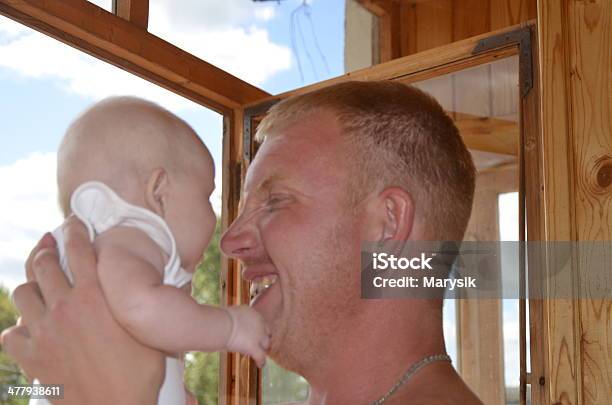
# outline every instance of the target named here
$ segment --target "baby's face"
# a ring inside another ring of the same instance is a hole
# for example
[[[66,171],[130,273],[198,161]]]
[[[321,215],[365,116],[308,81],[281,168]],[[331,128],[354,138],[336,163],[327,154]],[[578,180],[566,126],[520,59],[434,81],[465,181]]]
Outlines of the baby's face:
[[[192,172],[171,180],[171,190],[164,216],[175,237],[178,251],[184,269],[190,272],[194,271],[209,243],[215,228],[216,216],[212,208],[210,197],[215,187],[214,180],[214,168],[212,159],[208,158],[201,164],[194,164]]]

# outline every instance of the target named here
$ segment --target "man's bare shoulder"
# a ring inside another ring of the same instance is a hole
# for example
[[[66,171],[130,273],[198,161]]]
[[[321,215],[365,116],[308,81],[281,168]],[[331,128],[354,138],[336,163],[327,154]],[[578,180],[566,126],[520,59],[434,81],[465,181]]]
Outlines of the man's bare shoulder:
[[[484,405],[472,392],[448,392],[445,390],[440,390],[436,393],[426,394],[421,394],[416,397],[411,395],[402,395],[388,401],[389,405],[429,405],[433,404],[440,405]]]
[[[444,405],[484,405],[474,394],[470,392],[452,393],[444,393],[440,392],[438,393],[422,399],[417,402],[414,402],[414,405],[427,405],[431,404]],[[413,402],[405,402],[408,403],[413,404]]]

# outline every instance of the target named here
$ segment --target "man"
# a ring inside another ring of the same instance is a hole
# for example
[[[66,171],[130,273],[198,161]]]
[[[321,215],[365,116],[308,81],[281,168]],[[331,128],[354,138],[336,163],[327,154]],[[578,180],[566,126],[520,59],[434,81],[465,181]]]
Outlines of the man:
[[[474,188],[474,167],[453,123],[433,99],[414,88],[390,82],[347,82],[283,101],[272,109],[257,131],[263,143],[247,174],[240,214],[221,239],[221,250],[244,263],[243,277],[253,283],[254,308],[260,311],[272,329],[271,357],[287,368],[303,375],[312,386],[307,404],[480,404],[447,361],[439,361],[445,352],[442,329],[442,300],[362,300],[360,294],[360,250],[362,241],[461,240],[469,218]],[[61,279],[53,250],[44,239],[28,264],[36,274],[46,305],[36,295],[36,285],[25,285],[15,292],[16,301],[31,331],[17,327],[2,337],[6,348],[21,365],[38,375],[56,359],[63,359],[56,381],[40,379],[44,382],[66,383],[87,370],[78,363],[96,364],[92,379],[83,376],[70,386],[70,399],[80,398],[90,404],[109,403],[103,396],[108,393],[115,403],[153,403],[144,394],[127,402],[120,395],[125,385],[143,387],[155,378],[129,359],[116,359],[116,365],[106,360],[106,352],[135,344],[112,320],[97,285],[94,258],[81,226],[70,221],[66,229],[71,262],[77,281],[71,291]],[[112,331],[113,345],[79,331],[91,322],[99,322]],[[107,381],[119,374],[112,386],[102,391],[94,382]],[[417,372],[405,374],[412,365],[423,365]]]

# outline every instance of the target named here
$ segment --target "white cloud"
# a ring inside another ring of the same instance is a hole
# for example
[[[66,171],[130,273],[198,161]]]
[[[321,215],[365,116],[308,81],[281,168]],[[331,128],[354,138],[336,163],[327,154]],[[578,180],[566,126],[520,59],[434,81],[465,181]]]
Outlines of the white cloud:
[[[213,1],[191,0],[150,0],[150,6],[151,10],[157,9],[162,12],[172,21],[178,26],[188,29],[196,29],[194,30],[227,28],[249,22],[254,19],[266,21],[275,16],[275,9],[273,5],[267,4],[257,4],[251,0],[233,0]]]
[[[185,7],[168,7],[166,0],[151,4],[149,31],[162,38],[250,83],[259,85],[281,71],[289,69],[291,65],[291,53],[289,49],[272,42],[266,30],[254,24],[244,27],[237,25],[238,20],[244,19],[243,14],[250,10],[249,16],[253,18],[257,16],[262,20],[273,17],[274,9],[255,9],[251,8],[232,14],[236,5],[244,2],[237,0],[224,2],[197,2],[201,6]],[[214,25],[208,21],[217,15]],[[213,9],[213,13],[206,13],[209,8]],[[193,4],[190,0],[184,3]]]
[[[23,264],[31,249],[44,232],[53,230],[62,220],[56,201],[56,186],[55,175],[56,159],[54,153],[35,153],[10,165],[0,167],[0,186],[2,190],[2,197],[0,201],[0,283],[12,289],[18,284],[25,280]]]
[[[8,68],[22,77],[35,79],[50,80],[55,84],[68,93],[75,94],[94,100],[99,100],[109,96],[118,95],[136,95],[156,102],[174,111],[190,108],[197,108],[194,103],[149,82],[99,60],[46,36],[26,28],[22,30],[15,27],[15,23],[0,15],[0,67]]]
[[[5,17],[0,16],[0,38],[4,38],[4,41],[26,33],[30,32],[30,29],[25,26]],[[2,43],[0,40],[0,44]]]
[[[290,68],[291,54],[288,48],[273,43],[266,30],[256,25],[245,27],[238,25],[246,21],[257,22],[275,17],[272,6],[258,7],[248,0],[216,1],[183,0],[179,1],[159,0],[150,4],[150,31],[205,60],[255,85],[259,85],[281,71]],[[50,80],[67,92],[96,100],[115,95],[136,95],[156,102],[174,111],[198,107],[196,104],[115,67],[107,64],[4,17],[0,16],[0,65],[27,78]],[[110,0],[97,0],[93,3],[110,7]]]
[[[276,12],[274,8],[270,7],[266,7],[262,8],[259,8],[255,9],[254,14],[255,18],[262,21],[268,21],[272,19],[276,16]]]

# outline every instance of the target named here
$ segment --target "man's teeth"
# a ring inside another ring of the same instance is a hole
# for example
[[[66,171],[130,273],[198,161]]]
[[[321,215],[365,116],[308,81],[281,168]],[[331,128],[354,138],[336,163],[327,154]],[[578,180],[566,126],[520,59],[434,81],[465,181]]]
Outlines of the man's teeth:
[[[251,283],[250,292],[251,300],[257,296],[270,287],[278,281],[278,276],[274,274],[264,276],[255,278]]]

